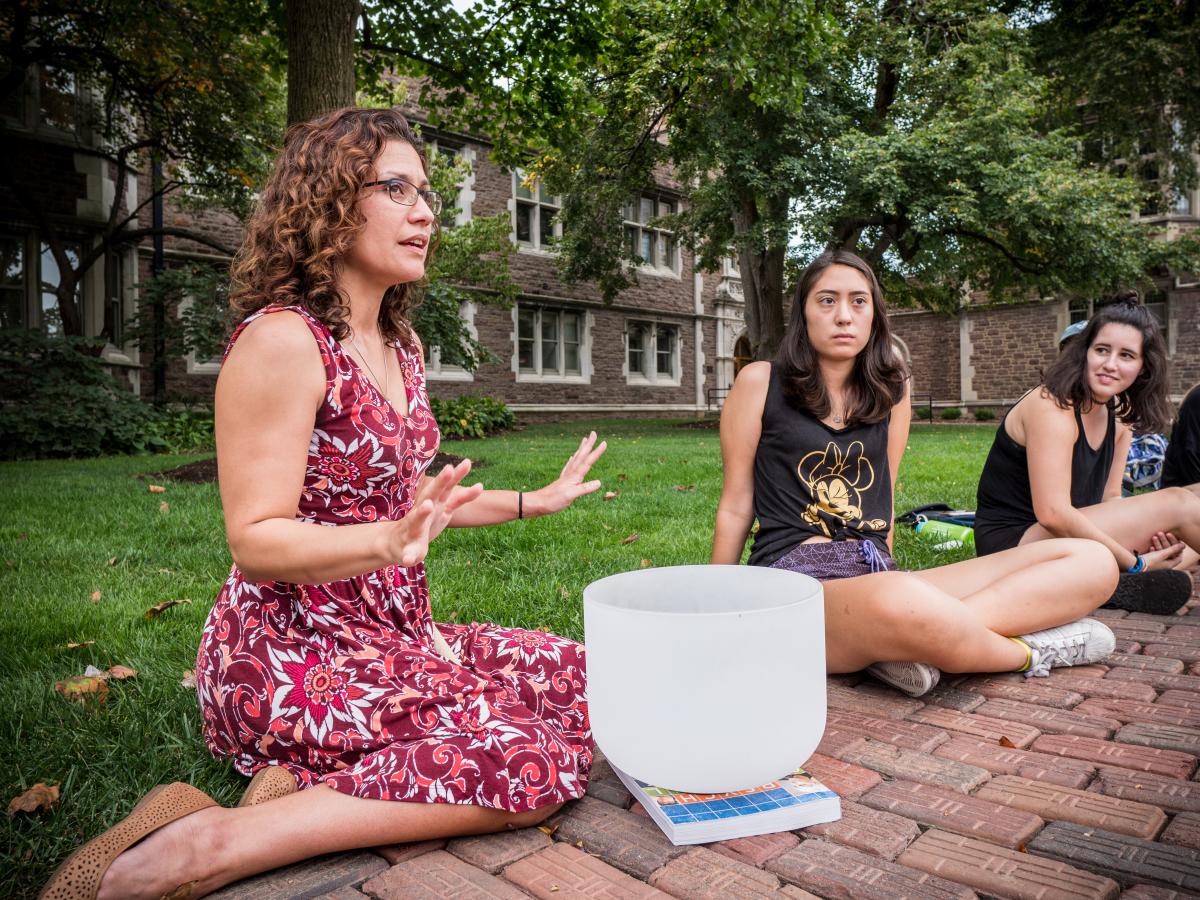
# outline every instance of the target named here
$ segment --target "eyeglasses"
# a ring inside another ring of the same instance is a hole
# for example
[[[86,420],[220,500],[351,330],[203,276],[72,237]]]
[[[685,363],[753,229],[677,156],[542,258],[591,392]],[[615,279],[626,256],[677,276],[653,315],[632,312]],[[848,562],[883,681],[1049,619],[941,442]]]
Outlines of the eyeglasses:
[[[397,178],[367,182],[362,187],[367,188],[379,186],[385,188],[390,199],[397,204],[410,206],[415,205],[418,198],[423,198],[434,216],[440,215],[443,207],[443,201],[441,195],[435,191],[428,189],[422,189],[403,179]]]

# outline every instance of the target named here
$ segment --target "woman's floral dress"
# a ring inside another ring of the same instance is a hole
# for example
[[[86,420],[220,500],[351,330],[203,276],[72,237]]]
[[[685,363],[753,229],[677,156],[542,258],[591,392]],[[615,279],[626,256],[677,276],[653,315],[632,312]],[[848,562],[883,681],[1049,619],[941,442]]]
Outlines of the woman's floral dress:
[[[395,566],[327,584],[254,583],[233,567],[207,621],[198,654],[196,673],[206,742],[215,756],[228,757],[247,776],[270,763],[287,767],[304,787],[320,784],[363,798],[471,804],[517,812],[578,797],[585,791],[592,755],[585,694],[584,650],[579,644],[545,633],[478,624],[433,624],[424,566]],[[418,486],[438,447],[439,433],[429,407],[420,352],[398,349],[410,411],[403,417],[382,397],[324,325],[298,308],[287,308],[304,319],[318,342],[327,378],[326,395],[314,426],[296,519],[328,526],[401,519],[410,509]],[[432,631],[436,627],[462,664],[450,662],[435,650]],[[248,318],[229,343],[256,317],[284,309],[272,306]]]

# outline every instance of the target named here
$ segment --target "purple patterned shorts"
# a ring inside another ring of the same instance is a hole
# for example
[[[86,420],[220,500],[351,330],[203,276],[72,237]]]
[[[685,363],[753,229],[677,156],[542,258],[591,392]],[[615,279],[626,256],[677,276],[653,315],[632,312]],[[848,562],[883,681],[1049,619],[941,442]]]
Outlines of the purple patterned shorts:
[[[769,567],[801,573],[822,581],[853,577],[877,572],[897,570],[896,563],[889,552],[872,541],[838,540],[839,541],[806,543],[798,544]]]

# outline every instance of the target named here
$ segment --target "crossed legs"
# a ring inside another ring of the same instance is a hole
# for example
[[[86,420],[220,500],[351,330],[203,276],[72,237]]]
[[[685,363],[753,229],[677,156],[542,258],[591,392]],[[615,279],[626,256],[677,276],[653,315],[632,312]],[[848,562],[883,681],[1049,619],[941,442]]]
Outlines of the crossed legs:
[[[853,672],[880,661],[922,661],[948,672],[1012,671],[1026,663],[1026,650],[1007,638],[1075,621],[1103,604],[1116,587],[1118,571],[1111,553],[1097,542],[1052,538],[1006,551],[920,572],[887,572],[825,582],[826,652],[829,672]]]

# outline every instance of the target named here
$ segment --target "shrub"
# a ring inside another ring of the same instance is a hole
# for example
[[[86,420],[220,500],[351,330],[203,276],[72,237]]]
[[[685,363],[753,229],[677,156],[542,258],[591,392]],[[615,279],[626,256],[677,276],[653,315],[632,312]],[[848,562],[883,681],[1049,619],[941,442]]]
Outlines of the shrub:
[[[214,450],[215,446],[213,412],[211,408],[204,407],[174,409],[162,414],[157,426],[158,435],[164,443],[167,452],[179,454]]]
[[[947,421],[958,420],[962,415],[962,410],[957,407],[948,407],[940,411],[940,418]]]
[[[118,384],[98,358],[99,347],[94,340],[69,337],[50,337],[33,330],[13,329],[0,331],[0,456],[7,459],[94,456],[104,454],[159,452],[166,448],[157,430],[161,415]]]
[[[981,407],[974,409],[973,414],[976,421],[991,421],[995,419],[995,411],[987,407]]]
[[[445,439],[482,438],[491,433],[512,427],[516,420],[515,414],[501,401],[490,397],[468,395],[450,399],[431,399],[431,408]]]
[[[920,420],[929,421],[932,417],[931,405],[913,406],[912,414],[913,420]]]

